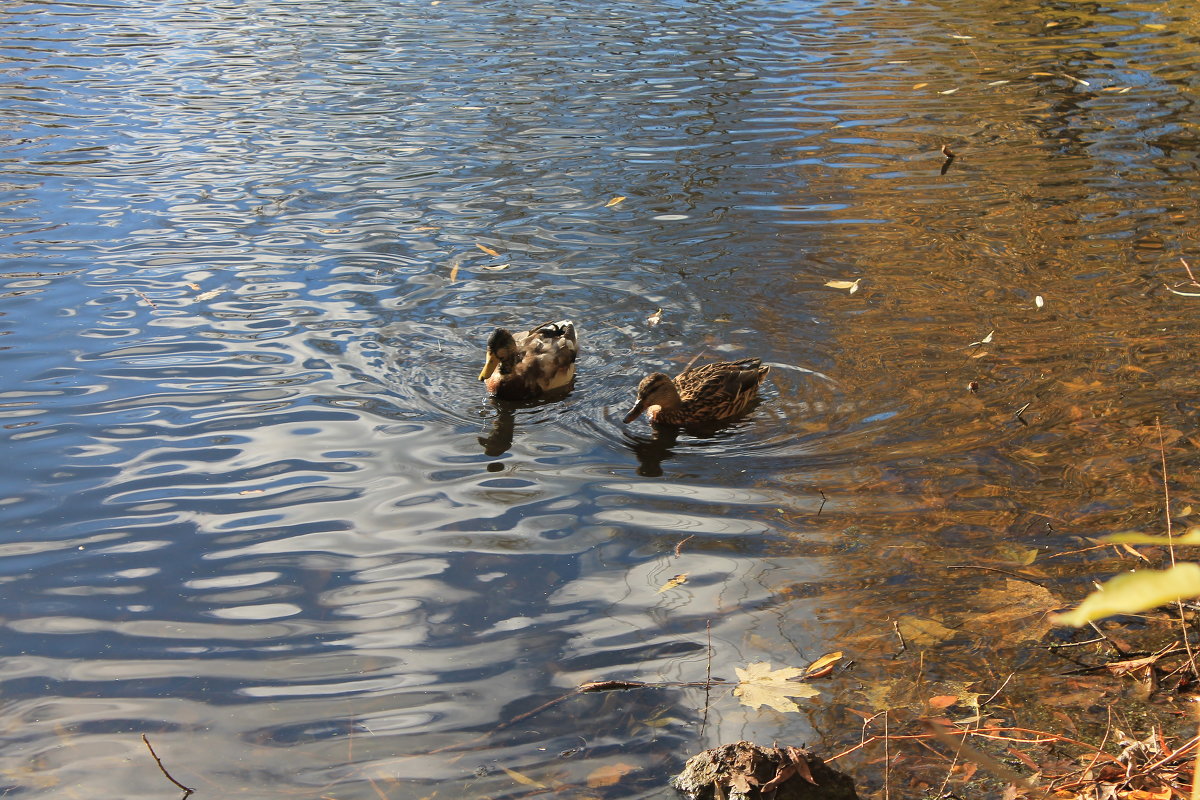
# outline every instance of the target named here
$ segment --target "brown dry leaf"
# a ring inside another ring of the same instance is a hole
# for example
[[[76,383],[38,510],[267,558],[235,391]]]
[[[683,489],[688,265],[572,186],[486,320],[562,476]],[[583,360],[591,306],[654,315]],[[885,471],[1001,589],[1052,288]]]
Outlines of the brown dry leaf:
[[[484,270],[494,271],[498,271],[506,269],[511,265],[508,262],[503,264],[495,265],[487,265],[479,267]]]
[[[586,783],[589,788],[597,788],[615,785],[627,774],[637,770],[636,765],[618,762],[617,763],[601,766],[594,770],[587,776]]]
[[[951,629],[934,620],[911,617],[902,617],[897,622],[898,627],[906,642],[910,645],[920,647],[926,647],[953,637],[957,635],[957,631]]]
[[[605,206],[606,208],[615,206],[619,204],[627,198],[624,196],[615,196],[607,202]]]
[[[686,583],[688,578],[688,573],[681,573],[674,576],[661,586],[657,591],[657,593],[662,593],[666,591],[677,587]]]
[[[955,704],[959,698],[954,695],[941,695],[929,698],[928,703],[929,707],[934,710],[943,710]]]
[[[476,242],[476,247],[485,253],[494,257],[500,256],[500,253],[496,250],[487,246],[477,243]]]
[[[823,656],[810,664],[805,673],[806,678],[824,677],[830,673],[837,662],[841,660],[844,655],[840,650]]]
[[[735,668],[739,682],[734,691],[734,696],[738,697],[741,703],[755,709],[765,705],[782,712],[800,711],[799,707],[789,697],[803,698],[816,696],[820,692],[807,684],[797,682],[792,679],[801,677],[805,671],[794,667],[784,667],[773,671],[769,662],[757,662],[748,665],[746,669]]]
[[[646,319],[647,324],[652,327],[658,325],[662,320],[663,312],[663,308],[658,308],[655,312]]]
[[[546,785],[524,774],[508,768],[501,766],[501,768],[510,778],[519,783],[527,786],[545,789],[549,788]]]
[[[990,635],[1000,634],[1015,638],[1016,642],[1040,640],[1054,625],[1050,613],[1063,605],[1062,601],[1046,588],[1028,581],[1008,578],[1003,588],[983,589],[977,593],[977,607],[991,609],[972,620],[972,628],[979,630],[988,630]]]
[[[452,267],[449,278],[449,281],[452,283],[456,281],[457,276],[459,269],[459,265],[455,263]]]
[[[916,90],[929,86],[927,82],[916,83],[911,89]]]
[[[194,283],[189,283],[186,285],[190,288],[195,291],[199,291],[201,287],[198,284]]]

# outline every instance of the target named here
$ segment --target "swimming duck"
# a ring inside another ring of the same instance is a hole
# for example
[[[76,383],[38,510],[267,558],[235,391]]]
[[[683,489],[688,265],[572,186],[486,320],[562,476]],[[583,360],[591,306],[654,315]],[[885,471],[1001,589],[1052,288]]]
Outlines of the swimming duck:
[[[751,358],[733,362],[718,362],[687,369],[673,380],[664,373],[653,373],[642,380],[637,389],[637,403],[624,419],[624,423],[629,423],[645,412],[650,422],[684,426],[714,422],[736,416],[745,410],[755,396],[760,383],[770,370],[770,366],[762,366],[760,358]]]
[[[573,379],[578,348],[575,329],[570,320],[541,324],[516,337],[505,328],[497,328],[488,339],[486,362],[478,377],[497,398],[509,400],[530,400],[569,385]]]

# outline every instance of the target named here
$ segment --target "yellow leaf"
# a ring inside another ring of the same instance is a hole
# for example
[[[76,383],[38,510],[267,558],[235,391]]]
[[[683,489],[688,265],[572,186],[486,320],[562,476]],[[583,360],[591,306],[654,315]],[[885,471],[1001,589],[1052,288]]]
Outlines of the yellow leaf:
[[[670,589],[675,588],[687,582],[688,577],[688,573],[682,573],[674,576],[658,589],[656,593],[662,593]]]
[[[498,256],[501,254],[496,250],[481,244],[476,243],[476,247],[485,253],[494,257]]]
[[[528,776],[514,770],[501,766],[504,772],[515,781],[524,785],[544,789],[549,788],[540,782]]]
[[[1200,595],[1200,565],[1193,563],[1181,563],[1165,571],[1141,570],[1120,575],[1112,579],[1090,595],[1074,610],[1054,617],[1058,624],[1079,627],[1092,621],[1116,614],[1133,614],[1152,609],[1164,604]]]
[[[459,269],[459,265],[455,264],[452,268],[450,274],[449,279],[451,283],[455,282]]]
[[[602,766],[592,771],[588,776],[586,781],[589,788],[597,788],[615,785],[627,774],[636,770],[637,766],[621,762]]]
[[[1164,24],[1154,23],[1145,23],[1143,27],[1153,30],[1165,30],[1168,26]]]
[[[840,650],[823,656],[810,664],[805,671],[806,677],[812,677],[816,674],[831,667],[843,658],[843,654]]]
[[[920,89],[925,87],[928,86],[928,82],[922,82],[914,85],[912,88],[914,90]]]
[[[955,88],[938,92],[939,94],[944,95],[950,95],[955,93],[959,91],[959,87],[955,87]]]
[[[994,330],[982,339],[982,340],[971,342],[968,347],[991,343],[993,340]]]
[[[606,203],[605,207],[612,207],[617,205],[627,198],[624,196],[615,196],[610,200]]]
[[[789,698],[794,697],[803,698],[816,696],[820,692],[809,685],[790,680],[802,676],[805,670],[793,667],[784,667],[777,670],[771,670],[769,662],[758,662],[748,665],[746,669],[734,668],[740,682],[734,690],[734,696],[738,697],[741,703],[752,708],[758,708],[765,705],[782,712],[800,711],[799,707]]]
[[[861,278],[852,281],[846,280],[832,280],[826,281],[824,285],[831,288],[840,289],[849,289],[851,294],[852,294],[858,290]]]

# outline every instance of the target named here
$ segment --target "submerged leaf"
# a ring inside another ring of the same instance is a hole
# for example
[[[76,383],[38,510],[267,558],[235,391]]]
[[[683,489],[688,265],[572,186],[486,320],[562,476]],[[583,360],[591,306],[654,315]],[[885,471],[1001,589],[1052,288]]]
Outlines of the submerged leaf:
[[[1098,590],[1089,595],[1075,610],[1056,616],[1055,621],[1059,624],[1079,627],[1092,621],[1117,614],[1133,614],[1152,609],[1164,604],[1200,595],[1200,564],[1182,563],[1164,571],[1142,570],[1120,575],[1107,582]]]
[[[637,770],[636,766],[622,762],[601,766],[591,772],[587,777],[586,781],[589,788],[598,788],[617,784],[627,774]]]
[[[508,768],[501,765],[501,769],[511,778],[515,781],[521,784],[532,787],[544,789],[548,788],[546,785],[524,774]]]
[[[739,698],[742,704],[755,708],[765,705],[782,712],[800,711],[799,707],[788,697],[804,698],[816,696],[820,692],[809,685],[797,682],[791,679],[801,677],[806,671],[792,667],[784,667],[773,671],[769,662],[757,662],[748,665],[746,669],[734,668],[740,682],[734,690],[734,695]]]

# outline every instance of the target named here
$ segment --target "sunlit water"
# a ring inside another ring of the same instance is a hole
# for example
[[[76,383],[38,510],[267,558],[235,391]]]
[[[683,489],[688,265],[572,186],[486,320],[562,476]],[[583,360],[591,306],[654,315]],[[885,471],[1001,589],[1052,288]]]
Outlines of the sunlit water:
[[[976,600],[1004,586],[1002,574],[949,568],[969,563],[1006,567],[1081,547],[1079,537],[1162,522],[1155,416],[1163,418],[1179,503],[1200,497],[1194,487],[1195,301],[1166,291],[1195,253],[1196,21],[1155,3],[1111,7],[867,2],[353,2],[10,4],[1,11],[0,142],[4,473],[0,541],[4,796],[161,798],[172,791],[137,737],[145,732],[175,776],[205,796],[387,798],[519,796],[543,786],[578,797],[670,797],[664,782],[692,752],[738,738],[811,744],[829,753],[856,742],[873,683],[897,671],[892,620],[934,620],[948,632],[928,642],[930,681],[974,667],[997,679],[1039,653],[1036,640],[981,641]],[[702,436],[621,423],[639,377],[696,358],[759,356],[774,367],[758,407],[737,423]],[[583,345],[574,392],[553,404],[492,403],[476,378],[491,328],[573,318]],[[701,681],[756,661],[800,666],[833,649],[859,662],[795,714],[743,707],[725,690],[678,686],[558,699],[586,680]],[[1080,597],[1089,574],[1076,556],[1045,568],[1064,604]],[[863,277],[858,292],[823,285]],[[942,175],[944,144],[959,154]]]

